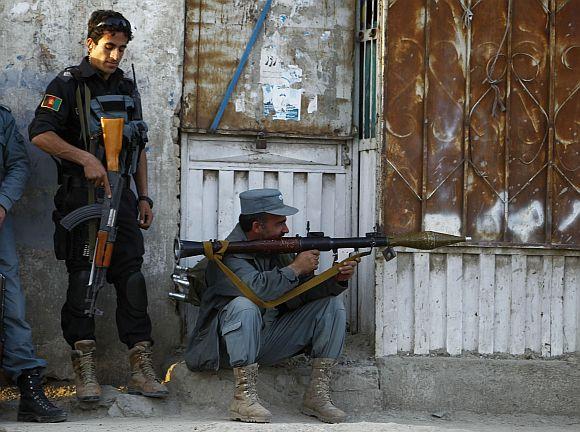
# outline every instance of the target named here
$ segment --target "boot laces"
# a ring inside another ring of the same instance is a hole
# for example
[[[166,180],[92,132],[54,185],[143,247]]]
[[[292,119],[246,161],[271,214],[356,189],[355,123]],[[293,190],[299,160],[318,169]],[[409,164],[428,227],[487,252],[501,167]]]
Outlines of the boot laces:
[[[96,374],[96,370],[94,358],[94,351],[91,351],[85,352],[81,352],[79,360],[80,370],[81,377],[84,384],[97,384]]]
[[[242,376],[242,385],[243,391],[250,401],[254,403],[260,403],[257,391],[257,384],[258,368],[242,368],[241,372]]]
[[[50,402],[46,396],[42,387],[40,376],[28,374],[23,377],[25,381],[24,386],[23,396],[30,400],[34,401],[35,403],[45,411],[56,409],[56,407]]]
[[[331,372],[329,368],[317,368],[318,378],[315,382],[314,391],[317,397],[320,401],[329,403],[333,405],[330,395],[330,378]]]
[[[144,348],[146,349],[141,350],[139,358],[140,360],[140,365],[142,373],[149,379],[155,381],[160,382],[155,373],[153,365],[152,356],[152,350]]]

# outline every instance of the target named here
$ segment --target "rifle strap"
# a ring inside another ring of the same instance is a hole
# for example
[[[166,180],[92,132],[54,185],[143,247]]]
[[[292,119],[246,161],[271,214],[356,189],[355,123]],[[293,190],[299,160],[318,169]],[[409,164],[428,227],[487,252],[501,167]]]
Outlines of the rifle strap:
[[[369,252],[364,252],[356,254],[340,262],[335,263],[329,269],[287,292],[275,300],[269,301],[265,301],[259,298],[236,274],[223,263],[223,256],[229,245],[229,241],[221,241],[221,248],[214,254],[212,242],[205,241],[203,244],[205,256],[211,261],[215,262],[222,271],[243,295],[261,308],[273,308],[294,298],[322,283],[335,276],[339,273],[339,267],[348,261],[356,260],[371,253]]]
[[[90,110],[91,92],[86,82],[79,82],[76,91],[76,100],[79,117],[82,138],[84,143],[85,150],[96,156],[96,149],[93,141],[90,137]],[[92,258],[96,241],[96,232],[97,230],[96,221],[88,221],[88,256]],[[93,184],[89,182],[88,187],[88,204],[90,205],[96,203],[95,188]],[[81,85],[83,87],[83,91],[81,95]]]

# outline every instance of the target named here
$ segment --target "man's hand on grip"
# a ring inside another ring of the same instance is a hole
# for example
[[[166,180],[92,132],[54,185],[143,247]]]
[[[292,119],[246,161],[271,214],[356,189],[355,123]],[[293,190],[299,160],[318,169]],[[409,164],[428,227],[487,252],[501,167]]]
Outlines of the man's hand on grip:
[[[84,172],[86,179],[91,182],[95,184],[96,187],[104,187],[106,196],[111,199],[112,195],[111,189],[107,175],[107,171],[102,164],[96,157],[89,153],[88,152],[83,164]]]
[[[294,260],[289,266],[294,272],[298,276],[302,276],[311,273],[317,269],[319,264],[320,251],[316,250],[311,250],[299,253]]]
[[[353,275],[357,265],[360,261],[360,258],[356,258],[356,259],[348,261],[339,267],[339,272],[335,278],[338,282],[345,281],[349,280]]]

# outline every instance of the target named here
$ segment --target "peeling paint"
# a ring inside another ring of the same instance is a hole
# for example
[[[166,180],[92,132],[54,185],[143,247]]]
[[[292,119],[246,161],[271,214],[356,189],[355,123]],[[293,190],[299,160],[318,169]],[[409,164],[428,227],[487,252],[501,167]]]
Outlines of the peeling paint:
[[[314,96],[310,98],[309,103],[307,109],[307,111],[310,115],[318,110],[318,100],[317,95],[314,95]]]
[[[286,65],[284,60],[278,54],[276,47],[268,47],[262,50],[260,65],[260,83],[265,84],[289,87],[296,83],[301,82],[303,73],[302,69],[295,65]]]
[[[571,226],[576,223],[577,219],[580,215],[580,201],[576,200],[573,205],[573,209],[571,214],[562,220],[559,227],[559,231],[564,232]]]
[[[314,4],[314,0],[278,0],[278,4],[281,5],[287,6],[292,8],[292,12],[290,13],[290,17],[292,18],[304,8],[312,6]]]
[[[477,231],[481,237],[485,239],[490,238],[495,238],[495,235],[501,230],[504,210],[504,206],[503,201],[497,200],[491,209],[482,213],[477,217],[476,226]]]
[[[14,5],[14,7],[9,12],[13,15],[21,15],[25,14],[31,9],[31,5],[30,4],[25,2],[21,2]]]
[[[429,214],[425,215],[425,229],[449,234],[454,235],[460,235],[461,227],[461,219],[458,215],[452,214],[446,214],[443,213],[439,214]]]
[[[244,112],[245,110],[245,93],[241,93],[235,101],[235,108],[236,112]]]
[[[544,205],[538,201],[533,201],[526,207],[517,212],[510,214],[508,226],[515,236],[516,236],[523,242],[528,242],[533,235],[535,231],[543,226],[545,217],[544,210]]]

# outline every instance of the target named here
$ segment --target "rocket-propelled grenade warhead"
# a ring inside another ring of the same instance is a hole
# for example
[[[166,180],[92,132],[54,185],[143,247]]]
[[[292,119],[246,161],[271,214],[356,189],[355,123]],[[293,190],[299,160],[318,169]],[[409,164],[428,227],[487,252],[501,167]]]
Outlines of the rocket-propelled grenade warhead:
[[[389,246],[394,247],[400,246],[424,250],[429,250],[471,240],[471,237],[463,237],[442,233],[430,231],[424,231],[422,232],[416,232],[389,237]]]

